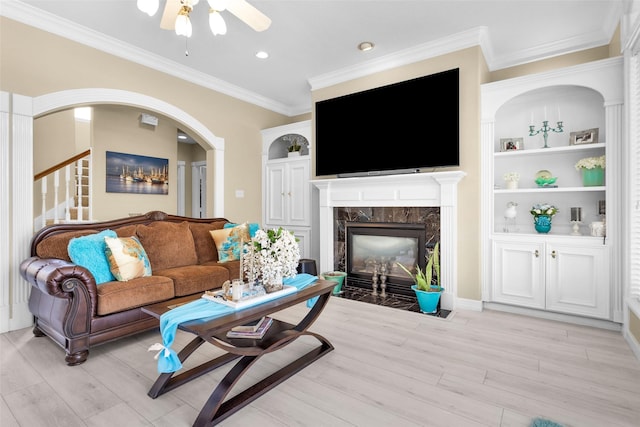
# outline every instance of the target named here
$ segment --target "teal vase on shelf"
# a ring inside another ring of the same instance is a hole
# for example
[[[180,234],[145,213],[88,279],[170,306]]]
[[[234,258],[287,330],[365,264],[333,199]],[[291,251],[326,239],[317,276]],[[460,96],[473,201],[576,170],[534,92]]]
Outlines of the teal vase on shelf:
[[[539,233],[547,233],[550,231],[552,223],[551,222],[551,217],[547,215],[540,215],[534,217],[534,224],[535,230]]]
[[[591,169],[583,168],[582,170],[583,186],[600,186],[604,185],[604,170],[601,166],[597,166]]]

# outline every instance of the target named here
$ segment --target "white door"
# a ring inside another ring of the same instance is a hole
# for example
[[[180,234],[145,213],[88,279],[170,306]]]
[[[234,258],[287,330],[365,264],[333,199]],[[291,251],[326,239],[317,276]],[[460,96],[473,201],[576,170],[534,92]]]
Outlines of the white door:
[[[492,301],[542,309],[545,308],[544,244],[540,243],[503,241],[494,241],[493,253],[495,257],[493,266]]]
[[[287,167],[286,163],[280,162],[266,165],[266,224],[277,224],[286,225],[286,205],[288,196],[286,184],[286,173]]]
[[[576,246],[557,244],[548,244],[547,263],[547,284],[546,305],[547,309],[567,313],[608,319],[610,315],[610,305],[607,258],[607,247],[602,245],[594,247]]]
[[[310,201],[309,164],[308,160],[291,162],[287,165],[288,169],[287,177],[288,183],[287,198],[288,210],[287,225],[310,226]]]
[[[206,205],[206,177],[207,171],[206,162],[192,162],[192,211],[191,216],[194,218],[207,218]]]

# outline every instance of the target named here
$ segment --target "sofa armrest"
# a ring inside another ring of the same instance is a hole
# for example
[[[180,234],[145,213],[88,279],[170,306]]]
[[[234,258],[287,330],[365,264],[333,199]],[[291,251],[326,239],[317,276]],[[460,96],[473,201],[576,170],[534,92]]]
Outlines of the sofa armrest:
[[[67,261],[55,258],[42,258],[35,256],[23,261],[20,265],[20,274],[29,283],[43,293],[57,298],[70,299],[79,299],[75,304],[86,307],[89,317],[95,316],[97,303],[97,289],[94,277],[87,269]]]

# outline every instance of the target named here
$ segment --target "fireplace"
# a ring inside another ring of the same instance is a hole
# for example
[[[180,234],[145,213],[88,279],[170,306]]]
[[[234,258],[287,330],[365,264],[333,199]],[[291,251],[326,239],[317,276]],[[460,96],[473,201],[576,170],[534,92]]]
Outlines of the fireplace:
[[[371,289],[374,279],[377,284],[376,288],[383,289],[389,293],[413,296],[414,292],[410,288],[414,282],[396,263],[400,263],[410,270],[414,269],[417,264],[422,270],[425,266],[426,238],[426,224],[384,223],[371,223],[349,222],[346,225],[346,262],[347,282],[350,286],[354,286]]]
[[[446,286],[441,298],[441,304],[444,309],[451,310],[455,308],[455,296],[457,291],[457,187],[459,182],[466,174],[462,171],[435,172],[397,175],[312,180],[319,192],[320,271],[334,270],[339,263],[339,254],[336,249],[336,233],[340,232],[335,214],[337,209],[351,209],[354,215],[362,212],[365,216],[369,216],[367,209],[372,207],[384,209],[414,207],[439,208],[439,237],[441,252],[441,280]],[[384,222],[374,218],[372,222]],[[425,221],[410,221],[414,223],[422,223]]]

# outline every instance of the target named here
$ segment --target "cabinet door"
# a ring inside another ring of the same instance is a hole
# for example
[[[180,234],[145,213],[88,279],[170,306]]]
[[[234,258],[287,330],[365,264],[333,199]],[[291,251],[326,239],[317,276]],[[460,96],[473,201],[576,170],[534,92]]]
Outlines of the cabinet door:
[[[288,196],[286,197],[286,163],[275,163],[266,165],[266,219],[265,223],[270,224],[286,224],[286,203]]]
[[[547,309],[567,313],[608,319],[610,314],[610,288],[607,274],[608,270],[608,263],[607,248],[603,246],[590,247],[558,244],[548,244],[547,263],[547,292],[546,301]]]
[[[494,241],[493,246],[494,261],[493,266],[492,301],[535,308],[545,308],[544,267],[544,244],[528,242]]]
[[[301,226],[307,226],[311,225],[310,220],[310,204],[311,206],[309,176],[310,178],[309,164],[308,160],[293,161],[287,165],[288,169],[287,182],[288,180],[287,201],[287,224]]]

